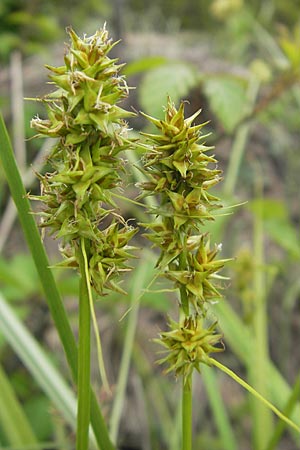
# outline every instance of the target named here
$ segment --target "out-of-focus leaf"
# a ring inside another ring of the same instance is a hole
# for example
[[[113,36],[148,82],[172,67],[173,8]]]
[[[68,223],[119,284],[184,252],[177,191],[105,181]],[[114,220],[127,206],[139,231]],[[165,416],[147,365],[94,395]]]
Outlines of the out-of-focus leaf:
[[[28,420],[19,402],[11,385],[8,377],[0,365],[0,396],[1,400],[0,417],[0,425],[9,443],[14,446],[18,446],[22,445],[26,446],[33,446],[38,442]]]
[[[241,120],[245,111],[245,106],[247,101],[246,96],[246,90],[243,81],[237,77],[223,76],[219,76],[215,77],[208,77],[203,83],[203,89],[209,101],[211,109],[221,123],[225,130],[229,133],[233,131],[235,127]]]
[[[0,284],[2,291],[7,299],[12,300],[23,300],[29,296],[41,291],[41,286],[31,255],[21,254],[22,253],[14,255],[13,259],[7,260],[0,258]]]
[[[299,45],[296,43],[288,39],[281,39],[280,43],[283,50],[288,59],[293,67],[297,68],[299,66],[300,62],[300,54]]]
[[[266,233],[279,245],[293,256],[300,259],[300,249],[299,238],[296,231],[291,222],[288,213],[288,211],[285,205],[282,201],[271,199],[256,199],[248,204],[249,209],[255,214],[261,210],[263,215],[264,225]]]
[[[166,103],[168,94],[175,103],[177,103],[188,95],[189,91],[197,85],[200,79],[199,74],[193,66],[188,64],[173,62],[149,71],[142,80],[139,91],[139,99],[143,110],[150,115],[160,118],[164,117],[163,107]]]
[[[144,72],[148,70],[153,69],[166,63],[166,58],[158,56],[143,58],[140,59],[132,62],[128,64],[127,63],[124,69],[123,68],[123,73],[127,76],[136,75],[136,74]]]
[[[32,425],[34,431],[39,440],[47,440],[51,438],[53,431],[51,412],[52,407],[51,403],[47,397],[42,395],[32,397],[24,406],[24,409]]]

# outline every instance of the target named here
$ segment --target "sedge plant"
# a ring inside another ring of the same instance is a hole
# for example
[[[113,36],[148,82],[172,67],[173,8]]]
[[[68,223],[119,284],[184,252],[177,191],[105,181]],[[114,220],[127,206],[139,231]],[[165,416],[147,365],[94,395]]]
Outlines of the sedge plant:
[[[209,190],[221,181],[221,172],[217,166],[217,160],[210,154],[211,148],[205,145],[206,136],[201,133],[205,123],[199,124],[194,123],[201,111],[198,111],[190,117],[185,118],[184,101],[177,110],[169,97],[165,112],[165,116],[162,120],[143,114],[158,131],[154,133],[143,133],[148,143],[142,161],[142,172],[148,180],[138,184],[142,192],[141,197],[155,196],[158,204],[148,209],[154,219],[150,222],[142,224],[146,229],[145,236],[161,251],[156,265],[160,275],[172,281],[179,297],[179,321],[169,320],[169,330],[162,332],[156,342],[163,346],[165,355],[157,362],[166,366],[165,373],[174,373],[182,382],[182,450],[192,450],[192,382],[194,370],[201,372],[201,365],[215,366],[229,375],[282,418],[299,431],[298,427],[281,413],[255,390],[228,368],[210,355],[223,351],[222,334],[217,331],[217,322],[209,312],[210,305],[222,298],[222,281],[228,279],[218,273],[230,259],[219,259],[218,255],[222,248],[221,244],[211,246],[209,233],[204,229],[207,221],[215,220],[222,205],[219,199]]]
[[[111,59],[108,55],[113,45],[105,28],[90,37],[79,38],[70,27],[68,31],[71,42],[64,59],[65,64],[60,67],[47,66],[51,72],[50,79],[56,89],[41,99],[45,106],[48,118],[44,119],[36,118],[32,120],[31,125],[40,135],[57,139],[47,160],[52,170],[43,175],[39,174],[41,185],[41,195],[30,197],[43,202],[44,208],[39,214],[41,218],[41,227],[49,228],[51,234],[60,239],[60,250],[63,256],[60,266],[77,269],[80,273],[79,304],[78,401],[77,450],[85,450],[88,446],[88,431],[90,419],[90,327],[93,323],[96,338],[100,373],[104,388],[110,390],[103,359],[101,343],[94,309],[92,289],[101,297],[109,290],[125,293],[118,283],[118,276],[130,269],[126,261],[132,256],[129,242],[136,232],[122,217],[111,195],[111,190],[120,185],[121,173],[124,169],[124,161],[118,154],[129,147],[130,141],[127,136],[127,124],[124,119],[132,115],[116,104],[128,95],[128,87],[123,77],[119,75],[120,66],[115,59]]]
[[[201,365],[215,366],[225,372],[268,406],[281,418],[299,431],[299,428],[239,377],[210,355],[223,350],[222,335],[217,329],[217,321],[209,313],[210,304],[222,298],[222,277],[219,272],[229,260],[218,258],[222,245],[211,245],[209,233],[204,229],[207,221],[214,220],[222,207],[221,201],[210,192],[211,188],[220,182],[221,176],[215,157],[210,154],[211,149],[205,145],[204,124],[194,125],[200,111],[185,119],[184,102],[177,110],[170,98],[165,111],[165,120],[159,120],[143,114],[158,130],[157,134],[144,133],[147,144],[136,144],[128,136],[128,127],[125,119],[133,115],[120,107],[117,103],[128,96],[128,86],[120,73],[121,65],[107,55],[114,46],[105,27],[92,36],[80,38],[72,29],[68,29],[70,40],[62,67],[47,66],[54,90],[39,100],[45,105],[47,119],[34,118],[31,124],[39,136],[55,138],[55,143],[48,158],[48,172],[38,175],[41,185],[41,194],[29,198],[43,202],[40,227],[49,228],[51,234],[60,239],[60,248],[63,258],[59,266],[77,270],[80,276],[78,361],[74,361],[76,347],[61,305],[58,300],[52,314],[57,318],[59,309],[64,318],[64,333],[68,335],[67,354],[78,389],[76,450],[89,449],[89,426],[91,421],[95,432],[95,417],[102,418],[95,405],[95,397],[90,388],[90,327],[94,327],[98,352],[99,367],[104,389],[109,390],[94,307],[93,291],[101,297],[111,290],[123,294],[119,276],[131,269],[127,262],[135,248],[129,243],[136,232],[126,221],[115,203],[113,190],[121,186],[122,173],[126,172],[120,153],[137,145],[144,148],[141,170],[147,180],[139,183],[142,197],[156,196],[156,201],[149,202],[153,220],[142,224],[146,229],[146,237],[161,251],[157,263],[158,273],[174,283],[174,288],[179,294],[178,321],[169,320],[169,331],[161,332],[158,341],[167,353],[159,361],[167,366],[166,373],[173,372],[182,382],[182,450],[192,450],[192,379],[194,370],[201,372]],[[18,193],[14,183],[9,183],[17,205],[22,197],[22,205],[18,207],[30,243],[34,239],[32,246],[40,248],[41,244],[36,237],[31,217],[16,166],[9,150],[3,155],[4,167],[18,182]],[[114,450],[105,429],[96,435],[99,447],[103,450]],[[45,276],[45,291],[54,280]],[[48,274],[46,259],[43,255],[41,265]],[[7,140],[6,134],[1,132],[2,140]],[[56,293],[51,290],[50,297],[56,298]]]

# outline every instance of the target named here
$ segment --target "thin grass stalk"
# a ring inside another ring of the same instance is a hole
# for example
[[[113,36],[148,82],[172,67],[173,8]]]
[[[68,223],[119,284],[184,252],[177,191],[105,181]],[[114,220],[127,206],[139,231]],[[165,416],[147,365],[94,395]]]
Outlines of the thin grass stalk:
[[[272,411],[283,421],[300,434],[300,426],[298,425],[288,418],[263,396],[258,392],[251,386],[230,369],[218,361],[213,358],[210,358],[210,363],[228,375],[250,393],[255,397],[262,403]]]
[[[220,325],[226,337],[226,341],[240,360],[246,366],[247,370],[253,362],[252,358],[254,346],[254,340],[252,334],[249,329],[245,327],[243,323],[236,313],[228,303],[220,302],[212,307],[214,312],[218,317]],[[268,384],[271,400],[282,409],[286,406],[286,399],[291,395],[291,389],[287,382],[280,373],[269,358],[267,361],[267,368],[266,379],[268,380]],[[295,406],[290,418],[294,421],[297,421],[300,416],[300,403],[298,402]]]
[[[183,385],[182,390],[182,450],[192,450],[192,374],[186,380],[182,380]]]
[[[1,147],[0,156],[5,174],[10,190],[12,196],[18,210],[19,219],[29,248],[33,257],[39,276],[41,280],[49,308],[64,349],[74,382],[77,383],[77,375],[78,371],[77,358],[78,351],[72,330],[61,298],[54,279],[52,272],[49,268],[49,262],[36,224],[32,215],[30,206],[15,159],[8,134],[1,113],[0,116],[0,143]],[[91,398],[91,422],[99,448],[103,450],[114,450],[114,446],[111,443],[105,423],[95,395],[92,391]]]
[[[86,276],[86,263],[85,265],[86,253],[84,239],[81,239],[81,245],[78,251],[79,257],[80,271],[81,275],[80,279],[79,312],[79,328],[78,351],[78,394],[77,417],[77,427],[76,450],[87,450],[89,437],[88,435],[90,419],[90,379],[91,367],[90,350],[91,346],[90,333],[91,317],[90,310],[88,285],[89,281]]]

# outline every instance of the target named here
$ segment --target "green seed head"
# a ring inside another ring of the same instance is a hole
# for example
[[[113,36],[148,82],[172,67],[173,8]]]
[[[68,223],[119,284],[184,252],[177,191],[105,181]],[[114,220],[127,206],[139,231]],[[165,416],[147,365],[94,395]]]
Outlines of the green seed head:
[[[169,323],[170,331],[160,333],[160,339],[154,340],[166,348],[167,356],[158,361],[159,364],[168,364],[165,373],[174,372],[176,376],[182,376],[185,382],[195,368],[200,373],[200,364],[205,364],[210,365],[209,354],[223,351],[223,345],[221,339],[223,335],[215,333],[216,323],[212,324],[209,328],[203,328],[203,319],[196,315],[187,317],[184,319],[183,323],[179,324],[171,320]]]
[[[117,274],[127,269],[125,261],[130,255],[129,239],[135,234],[119,215],[114,213],[116,207],[110,191],[120,185],[124,162],[119,156],[120,152],[130,147],[131,143],[127,136],[127,123],[123,120],[133,114],[119,107],[118,102],[128,96],[128,88],[125,80],[120,74],[121,65],[117,65],[117,60],[109,58],[108,54],[114,45],[109,37],[105,27],[92,36],[81,39],[70,27],[68,33],[71,41],[64,59],[65,65],[58,67],[47,66],[51,73],[50,78],[55,90],[43,98],[48,117],[44,120],[36,118],[31,121],[31,125],[41,135],[57,138],[48,160],[54,171],[39,176],[43,194],[37,198],[45,204],[42,214],[42,227],[49,227],[52,234],[62,239],[61,251],[66,258],[64,265],[76,266],[76,249],[81,238],[88,239],[89,259],[91,282],[97,291],[102,294],[104,288],[118,289],[112,280]],[[103,223],[112,212],[112,223],[106,230]]]

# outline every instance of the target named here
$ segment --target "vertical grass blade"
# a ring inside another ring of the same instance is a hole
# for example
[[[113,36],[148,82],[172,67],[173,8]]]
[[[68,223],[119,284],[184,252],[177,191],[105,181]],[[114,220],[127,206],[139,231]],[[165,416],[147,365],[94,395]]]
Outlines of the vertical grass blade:
[[[139,308],[141,297],[141,290],[146,285],[145,280],[149,273],[149,260],[150,254],[145,256],[145,263],[141,263],[137,269],[134,280],[132,282],[132,288],[130,292],[131,303],[130,304],[130,310],[128,314],[127,325],[123,350],[117,384],[116,394],[111,414],[110,425],[110,433],[112,441],[116,444],[118,437],[119,427],[124,404],[127,383],[133,348],[134,340],[138,318]]]
[[[62,377],[50,361],[41,347],[14,313],[12,309],[0,294],[0,326],[1,332],[7,341],[11,346],[25,366],[30,372],[37,383],[46,394],[70,426],[75,430],[75,421],[76,401],[73,394]]]
[[[37,444],[37,440],[29,422],[17,398],[9,380],[2,367],[0,365],[0,397],[1,401],[0,414],[0,425],[5,435],[10,446],[29,446]]]
[[[264,265],[264,237],[262,212],[262,203],[260,203],[260,209],[254,216],[254,234],[253,238],[254,248],[254,256],[255,265],[253,279],[253,292],[254,304],[252,324],[254,348],[252,354],[252,362],[248,369],[248,378],[253,388],[265,397],[269,397],[269,381],[267,377],[267,366],[269,358],[268,345],[268,325],[266,297],[265,274],[263,269]],[[255,399],[251,399],[251,406],[253,409],[253,443],[254,449],[261,450],[265,447],[272,433],[272,418],[271,411],[263,406],[263,404]],[[262,191],[262,186],[257,186],[260,192]]]
[[[1,113],[0,116],[0,156],[7,181],[13,198],[17,208],[20,222],[29,248],[31,252],[40,278],[44,289],[46,299],[53,319],[64,349],[70,369],[71,369],[73,379],[77,384],[77,372],[78,368],[77,361],[77,347],[67,315],[52,273],[49,267],[49,263],[38,231],[37,226],[31,213],[30,206],[16,163],[11,145],[5,125]],[[103,450],[114,450],[114,446],[111,443],[105,423],[95,396],[92,391],[91,398],[91,422],[99,447]]]
[[[213,415],[221,440],[224,450],[238,450],[238,446],[234,436],[232,428],[220,394],[220,388],[217,382],[217,377],[212,369],[203,365],[201,369],[201,373],[208,396]]]

